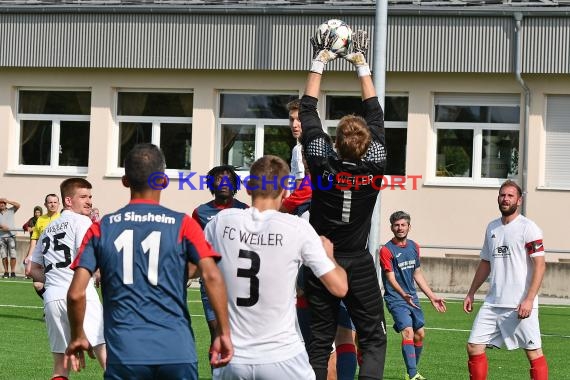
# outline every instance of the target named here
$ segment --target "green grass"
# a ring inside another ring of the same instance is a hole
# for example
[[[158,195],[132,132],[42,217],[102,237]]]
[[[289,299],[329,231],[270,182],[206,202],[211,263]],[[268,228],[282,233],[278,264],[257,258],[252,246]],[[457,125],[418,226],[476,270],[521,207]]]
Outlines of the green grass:
[[[41,301],[36,295],[29,280],[0,280],[0,379],[50,379],[52,360],[47,339],[47,333],[42,317],[43,311]],[[437,314],[430,305],[424,303],[423,307],[426,315],[426,340],[420,366],[421,373],[431,380],[467,379],[465,344],[475,313],[469,315],[463,314],[461,302],[449,300],[448,305],[448,312],[444,314]],[[542,305],[540,311],[541,327],[543,335],[543,346],[550,368],[550,378],[556,380],[569,378],[570,368],[568,357],[570,338],[570,307]],[[489,380],[509,380],[528,379],[528,363],[522,350],[509,351],[503,350],[488,350],[490,371]],[[202,311],[198,289],[189,289],[189,307],[198,348],[200,379],[211,379],[207,356],[209,335]],[[387,312],[387,323],[390,328],[388,338],[389,343],[385,371],[385,379],[403,379],[404,367],[400,351],[400,337],[391,328],[392,320]],[[102,371],[95,360],[89,360],[85,370],[78,374],[71,375],[75,379],[102,379]]]

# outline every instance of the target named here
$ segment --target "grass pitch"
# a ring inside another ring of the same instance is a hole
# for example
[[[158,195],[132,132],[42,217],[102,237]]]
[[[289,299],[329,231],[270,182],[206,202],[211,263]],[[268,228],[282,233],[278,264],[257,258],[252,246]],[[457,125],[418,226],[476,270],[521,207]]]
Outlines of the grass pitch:
[[[17,279],[0,280],[0,379],[49,379],[51,374],[52,358],[49,348],[46,329],[42,318],[43,310],[41,301],[34,292],[30,280]],[[462,301],[448,300],[448,312],[444,314],[437,314],[430,305],[422,301],[426,319],[426,338],[419,368],[420,372],[429,380],[468,379],[465,346],[475,313],[468,315],[462,312]],[[568,358],[570,339],[570,306],[559,306],[541,305],[540,312],[541,329],[543,336],[543,348],[549,364],[550,378],[554,380],[570,379],[570,366]],[[516,380],[529,378],[528,363],[523,351],[495,350],[487,350],[490,370],[489,380]],[[211,379],[207,358],[209,335],[203,314],[198,289],[192,288],[188,290],[189,308],[192,318],[192,324],[196,338],[199,361],[200,379]],[[389,343],[385,369],[385,380],[403,379],[405,369],[400,350],[400,336],[391,328],[392,322],[390,315],[386,312],[387,323],[389,328],[388,339]],[[102,371],[95,360],[88,360],[86,369],[79,373],[70,375],[72,379],[102,379]]]

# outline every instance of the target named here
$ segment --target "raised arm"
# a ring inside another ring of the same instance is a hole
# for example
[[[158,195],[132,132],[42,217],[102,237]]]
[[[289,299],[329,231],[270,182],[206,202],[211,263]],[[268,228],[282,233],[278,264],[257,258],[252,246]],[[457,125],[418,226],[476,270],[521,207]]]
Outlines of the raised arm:
[[[445,312],[446,310],[445,300],[434,293],[429,286],[426,280],[420,266],[414,270],[414,279],[417,285],[428,298],[432,304],[433,307],[439,312]]]

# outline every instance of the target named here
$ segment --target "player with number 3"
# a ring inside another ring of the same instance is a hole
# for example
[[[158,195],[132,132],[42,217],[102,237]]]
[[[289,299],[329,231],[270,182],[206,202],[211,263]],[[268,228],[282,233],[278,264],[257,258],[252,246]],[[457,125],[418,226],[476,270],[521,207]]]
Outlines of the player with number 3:
[[[338,297],[343,297],[347,289],[346,272],[332,260],[332,247],[329,240],[322,241],[307,221],[296,216],[279,212],[285,190],[282,186],[289,174],[289,167],[281,158],[267,155],[255,161],[251,167],[247,188],[252,197],[252,207],[245,209],[228,208],[219,212],[216,217],[206,225],[205,232],[207,239],[222,256],[219,266],[227,285],[230,322],[235,353],[231,363],[226,367],[214,370],[213,378],[217,380],[251,379],[266,379],[277,380],[300,379],[309,380],[315,378],[303,343],[296,327],[295,285],[298,269],[301,264],[308,266],[331,293]]]

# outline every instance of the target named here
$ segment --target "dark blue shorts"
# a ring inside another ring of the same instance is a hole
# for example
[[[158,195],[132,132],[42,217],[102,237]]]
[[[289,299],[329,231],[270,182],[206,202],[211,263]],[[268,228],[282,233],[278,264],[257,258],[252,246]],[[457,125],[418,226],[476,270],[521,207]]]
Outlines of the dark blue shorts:
[[[423,327],[425,323],[423,311],[420,309],[414,308],[406,304],[404,305],[388,306],[389,311],[393,317],[394,321],[394,326],[395,331],[399,333],[407,327],[412,327],[414,331],[415,331]]]
[[[200,278],[199,282],[200,286],[200,290],[202,303],[205,317],[207,321],[211,321],[216,320],[216,317],[212,307],[209,301],[202,279]]]
[[[129,379],[146,380],[198,380],[198,367],[197,363],[172,364],[156,365],[134,365],[112,364],[107,364],[104,376],[104,380],[125,380]]]

